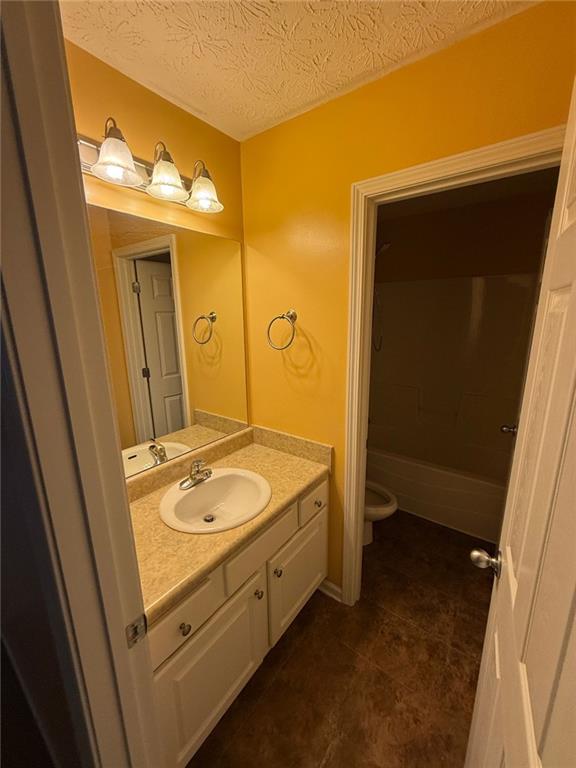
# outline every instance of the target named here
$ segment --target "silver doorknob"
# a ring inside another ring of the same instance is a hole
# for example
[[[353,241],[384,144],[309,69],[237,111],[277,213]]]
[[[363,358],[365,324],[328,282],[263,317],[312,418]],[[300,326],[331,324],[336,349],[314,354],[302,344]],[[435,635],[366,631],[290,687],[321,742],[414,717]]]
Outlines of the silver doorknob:
[[[517,434],[517,425],[509,425],[503,424],[505,425],[501,425],[500,430],[503,433],[515,435]]]
[[[496,577],[500,577],[501,567],[501,556],[500,552],[494,557],[490,555],[483,549],[473,549],[470,553],[470,559],[475,566],[482,569],[490,568],[495,572]]]

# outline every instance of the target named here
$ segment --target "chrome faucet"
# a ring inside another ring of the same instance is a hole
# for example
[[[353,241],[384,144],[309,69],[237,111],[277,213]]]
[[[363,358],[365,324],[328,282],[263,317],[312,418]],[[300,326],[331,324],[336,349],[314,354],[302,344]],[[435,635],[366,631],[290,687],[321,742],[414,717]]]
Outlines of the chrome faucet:
[[[203,459],[193,461],[191,467],[189,475],[179,483],[179,488],[182,490],[188,490],[203,482],[212,476],[212,469],[208,468],[204,469],[205,463]]]
[[[154,467],[167,461],[168,459],[165,447],[160,443],[153,438],[152,437],[151,443],[148,449],[152,456],[154,460]]]

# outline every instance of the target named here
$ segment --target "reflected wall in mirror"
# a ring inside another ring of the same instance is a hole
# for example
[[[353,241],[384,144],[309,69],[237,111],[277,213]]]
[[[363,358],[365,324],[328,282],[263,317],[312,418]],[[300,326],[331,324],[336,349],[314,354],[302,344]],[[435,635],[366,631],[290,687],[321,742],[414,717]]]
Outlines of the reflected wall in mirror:
[[[238,242],[94,206],[88,205],[89,226],[111,378],[126,477],[247,427],[247,418],[241,248]]]

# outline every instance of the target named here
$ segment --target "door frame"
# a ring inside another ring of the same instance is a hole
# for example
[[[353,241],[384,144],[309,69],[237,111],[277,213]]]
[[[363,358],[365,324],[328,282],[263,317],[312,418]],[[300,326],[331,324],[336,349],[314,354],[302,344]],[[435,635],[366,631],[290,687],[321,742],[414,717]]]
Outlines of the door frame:
[[[145,359],[144,344],[142,335],[137,297],[132,288],[134,273],[130,262],[160,254],[169,251],[170,255],[176,319],[176,328],[180,361],[183,396],[184,423],[189,424],[191,415],[188,385],[187,362],[183,331],[183,322],[176,236],[172,234],[150,239],[112,250],[113,262],[122,327],[128,375],[132,400],[132,410],[137,443],[147,441],[153,432],[150,401],[146,382],[141,373]]]
[[[351,192],[351,236],[349,281],[346,438],[344,509],[342,601],[351,606],[360,598],[363,536],[363,516],[371,359],[370,338],[374,284],[376,220],[377,205],[420,196],[553,167],[560,164],[565,131],[562,125],[411,167],[353,184]]]
[[[154,711],[152,670],[147,635],[130,647],[126,633],[132,622],[142,618],[144,610],[104,342],[71,99],[58,2],[10,2],[2,9],[3,59],[10,82],[11,118],[17,126],[17,150],[8,157],[17,171],[14,198],[26,196],[26,226],[33,236],[22,226],[18,247],[4,254],[2,277],[5,298],[3,322],[9,323],[11,365],[17,373],[18,408],[27,429],[26,438],[34,457],[35,493],[42,503],[42,516],[34,515],[34,544],[44,537],[50,558],[38,558],[33,548],[28,554],[30,571],[35,571],[39,584],[56,583],[59,589],[53,603],[43,603],[52,614],[61,613],[65,618],[60,639],[61,657],[68,651],[73,659],[64,669],[82,693],[82,705],[73,712],[83,722],[90,738],[85,755],[86,765],[155,768],[162,762]],[[27,631],[39,636],[50,627],[34,628],[26,614]],[[61,695],[72,708],[76,705],[63,690]]]

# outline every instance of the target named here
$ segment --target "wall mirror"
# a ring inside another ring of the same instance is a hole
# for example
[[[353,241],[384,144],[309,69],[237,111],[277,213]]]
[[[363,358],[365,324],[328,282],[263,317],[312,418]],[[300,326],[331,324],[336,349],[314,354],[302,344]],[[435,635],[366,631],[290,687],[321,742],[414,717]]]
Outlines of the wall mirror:
[[[246,427],[247,418],[241,245],[235,241],[99,207],[88,205],[89,227],[111,379],[119,430],[125,476],[130,476]]]

